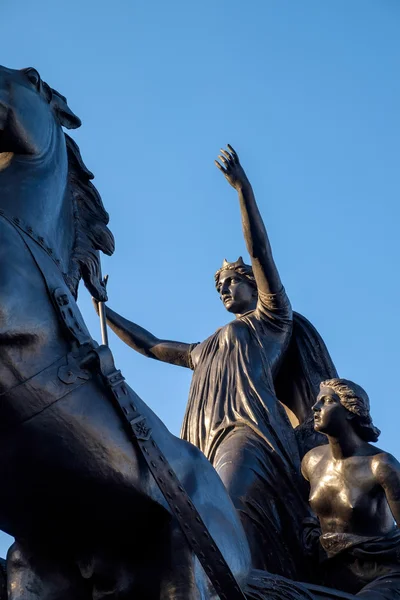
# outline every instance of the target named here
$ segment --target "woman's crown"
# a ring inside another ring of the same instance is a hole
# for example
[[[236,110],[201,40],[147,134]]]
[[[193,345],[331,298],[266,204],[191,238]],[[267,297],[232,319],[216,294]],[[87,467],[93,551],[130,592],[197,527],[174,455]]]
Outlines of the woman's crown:
[[[225,259],[224,258],[222,266],[220,270],[220,271],[225,270],[230,270],[230,269],[234,270],[241,267],[245,267],[247,266],[244,262],[241,256],[236,260],[238,261],[234,262],[229,262]]]

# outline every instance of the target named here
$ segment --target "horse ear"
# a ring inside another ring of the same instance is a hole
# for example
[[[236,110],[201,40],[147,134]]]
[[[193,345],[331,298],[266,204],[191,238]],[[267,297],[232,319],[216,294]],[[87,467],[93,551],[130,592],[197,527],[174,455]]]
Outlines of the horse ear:
[[[56,115],[60,125],[68,129],[75,129],[81,127],[81,120],[72,112],[67,103],[67,99],[55,90],[51,88],[51,97],[50,104]]]
[[[71,111],[66,104],[66,107],[60,110],[55,110],[59,121],[62,126],[68,129],[75,129],[81,127],[81,120]]]

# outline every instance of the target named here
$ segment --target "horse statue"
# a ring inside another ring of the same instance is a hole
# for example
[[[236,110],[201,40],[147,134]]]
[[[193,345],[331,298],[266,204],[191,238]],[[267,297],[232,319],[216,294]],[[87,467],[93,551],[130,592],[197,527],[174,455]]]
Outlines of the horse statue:
[[[113,254],[114,240],[107,226],[109,218],[76,143],[62,130],[80,127],[80,120],[69,108],[66,98],[46,84],[35,69],[16,70],[0,67],[0,440],[0,528],[16,539],[7,556],[8,600],[76,600],[134,598],[142,600],[241,600],[307,600],[346,597],[332,594],[251,569],[249,548],[239,517],[219,477],[202,453],[194,446],[172,435],[146,404],[125,383],[106,346],[99,346],[91,337],[75,303],[81,278],[95,300],[106,301],[106,291],[101,278],[99,253]]]

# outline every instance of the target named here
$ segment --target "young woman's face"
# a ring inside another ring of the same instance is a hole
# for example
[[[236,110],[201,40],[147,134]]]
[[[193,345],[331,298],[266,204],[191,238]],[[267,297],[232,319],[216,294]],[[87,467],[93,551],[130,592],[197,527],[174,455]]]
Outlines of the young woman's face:
[[[249,310],[254,306],[254,302],[257,294],[255,289],[247,280],[247,279],[239,274],[234,270],[226,270],[221,272],[217,286],[217,290],[224,305],[227,311],[233,313],[238,314],[243,313]]]
[[[317,400],[313,407],[314,419],[314,426],[315,430],[325,434],[334,436],[340,433],[343,428],[346,421],[351,417],[351,413],[341,404],[339,396],[330,387],[322,387],[318,395]]]

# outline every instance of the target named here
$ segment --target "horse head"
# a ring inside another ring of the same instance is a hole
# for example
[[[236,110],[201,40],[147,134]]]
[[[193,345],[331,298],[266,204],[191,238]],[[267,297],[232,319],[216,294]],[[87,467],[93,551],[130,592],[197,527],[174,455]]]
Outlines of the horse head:
[[[101,282],[99,263],[99,250],[111,255],[114,249],[113,236],[106,226],[109,219],[99,194],[91,182],[93,175],[84,165],[77,144],[62,130],[78,128],[82,123],[69,107],[66,98],[43,81],[37,71],[32,68],[16,70],[0,66],[0,209],[10,217],[29,224],[29,229],[46,242],[43,244],[58,256],[66,280],[75,296],[80,278],[83,278],[92,295],[100,299],[105,299],[105,289]]]
[[[69,108],[65,97],[49,87],[41,78],[38,72],[32,68],[17,70],[10,69],[0,66],[0,152],[37,156],[43,155],[48,149],[55,129],[61,126],[71,129],[79,127],[81,123],[79,119]]]

